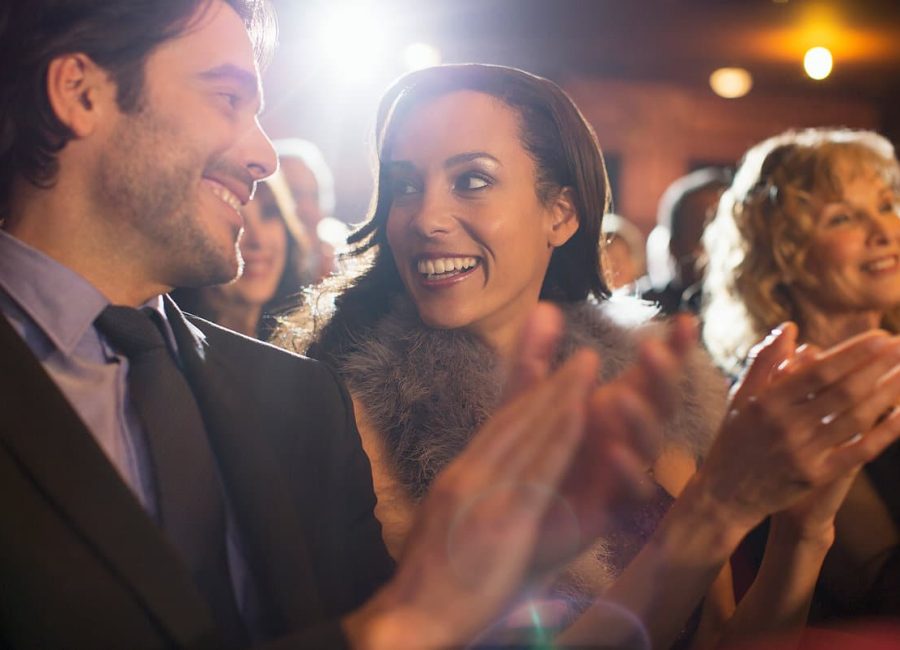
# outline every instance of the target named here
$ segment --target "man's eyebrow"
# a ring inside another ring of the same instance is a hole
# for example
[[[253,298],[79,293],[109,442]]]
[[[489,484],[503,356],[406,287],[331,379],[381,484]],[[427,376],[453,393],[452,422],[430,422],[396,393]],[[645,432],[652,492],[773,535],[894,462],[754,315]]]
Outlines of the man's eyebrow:
[[[235,83],[240,86],[243,92],[251,97],[260,94],[259,81],[258,75],[254,72],[233,64],[223,64],[204,71],[199,74],[199,78],[210,81],[229,81]]]

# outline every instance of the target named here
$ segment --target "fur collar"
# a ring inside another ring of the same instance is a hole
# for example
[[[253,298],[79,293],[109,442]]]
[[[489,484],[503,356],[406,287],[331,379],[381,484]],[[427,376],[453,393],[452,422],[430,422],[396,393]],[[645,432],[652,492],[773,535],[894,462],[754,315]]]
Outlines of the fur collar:
[[[382,432],[399,480],[416,500],[422,497],[437,474],[464,448],[472,434],[496,409],[502,390],[496,360],[491,350],[474,336],[459,330],[434,330],[423,325],[408,297],[397,297],[389,314],[349,346],[350,351],[336,359],[339,370],[355,397],[363,403],[376,428]],[[601,303],[589,301],[563,306],[568,325],[560,351],[560,361],[580,346],[592,346],[602,358],[601,382],[616,377],[634,358],[637,339],[658,332],[662,325],[649,323],[656,310],[633,298],[615,298]],[[666,426],[666,443],[685,447],[699,460],[710,444],[724,415],[726,385],[703,351],[696,350],[681,381],[677,411]]]

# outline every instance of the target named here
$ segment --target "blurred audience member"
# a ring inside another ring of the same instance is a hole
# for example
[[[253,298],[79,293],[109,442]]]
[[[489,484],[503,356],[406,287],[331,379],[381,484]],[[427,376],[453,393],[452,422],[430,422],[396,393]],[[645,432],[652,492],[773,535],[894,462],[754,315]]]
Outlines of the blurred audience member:
[[[736,376],[755,342],[780,322],[793,321],[799,325],[799,341],[816,350],[837,345],[860,333],[881,328],[894,333],[900,331],[900,169],[890,142],[873,132],[838,129],[818,129],[785,133],[767,140],[748,151],[731,187],[724,193],[716,217],[703,236],[709,260],[705,284],[704,341],[717,363]],[[857,615],[900,614],[900,451],[896,443],[870,465],[856,480],[836,520],[836,542],[827,559],[816,600],[819,617]]]
[[[273,143],[279,155],[281,170],[293,196],[297,217],[311,235],[310,264],[315,281],[325,278],[335,270],[335,251],[344,247],[349,230],[345,224],[332,216],[335,206],[334,177],[320,149],[312,142],[297,138],[277,140]]]
[[[608,287],[613,290],[623,288],[633,284],[646,273],[645,246],[644,239],[640,231],[631,221],[617,214],[609,213],[603,217],[602,225],[603,243],[603,255],[601,263]]]
[[[298,294],[301,287],[313,280],[314,275],[308,264],[309,237],[305,227],[295,216],[294,201],[283,175],[279,172],[258,185],[254,198],[242,210],[244,221],[244,231],[239,244],[243,265],[243,273],[235,280],[227,284],[193,289],[177,289],[172,296],[184,310],[243,334],[266,340],[273,330],[277,313],[292,305],[292,298]]]
[[[701,237],[705,227],[714,214],[721,192],[730,184],[730,172],[722,167],[707,167],[693,172],[674,181],[662,195],[658,208],[657,225],[648,237],[647,254],[648,278],[642,281],[641,292],[644,299],[659,303],[663,313],[670,314],[680,311],[699,313],[702,271],[700,267]]]

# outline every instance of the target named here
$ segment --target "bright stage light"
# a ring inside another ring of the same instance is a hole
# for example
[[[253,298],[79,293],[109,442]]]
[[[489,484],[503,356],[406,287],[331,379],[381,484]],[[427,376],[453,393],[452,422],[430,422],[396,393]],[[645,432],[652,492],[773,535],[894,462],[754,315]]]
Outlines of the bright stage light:
[[[373,2],[334,2],[328,6],[327,13],[323,15],[318,32],[322,56],[340,77],[353,81],[359,81],[371,78],[383,62],[386,36]]]
[[[406,47],[404,54],[404,62],[408,70],[417,70],[441,64],[441,52],[435,47],[425,43],[414,43]]]
[[[752,87],[753,82],[751,74],[743,68],[727,67],[717,69],[710,75],[709,82],[712,89],[715,93],[721,97],[730,99],[742,97],[748,93]]]
[[[833,58],[831,53],[826,47],[813,47],[807,51],[804,57],[804,68],[808,76],[815,80],[821,80],[826,78],[830,75],[833,65]]]
[[[316,226],[316,236],[336,249],[341,249],[347,246],[346,239],[351,229],[344,223],[332,217],[323,217]]]

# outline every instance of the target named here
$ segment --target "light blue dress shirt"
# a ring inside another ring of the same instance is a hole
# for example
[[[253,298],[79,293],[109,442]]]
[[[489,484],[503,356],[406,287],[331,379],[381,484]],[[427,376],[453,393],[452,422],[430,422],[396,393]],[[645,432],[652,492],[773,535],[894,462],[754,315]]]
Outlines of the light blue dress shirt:
[[[109,303],[108,299],[85,279],[70,269],[17,239],[0,228],[0,312],[21,336],[78,414],[104,453],[147,512],[156,520],[157,512],[152,465],[144,433],[129,397],[127,381],[128,359],[113,351],[94,327],[94,321]],[[239,609],[252,637],[256,636],[259,603],[242,553],[233,513],[226,499],[227,539],[230,572]],[[166,327],[168,341],[174,352],[176,344],[166,317],[161,295],[143,305],[158,310]]]

